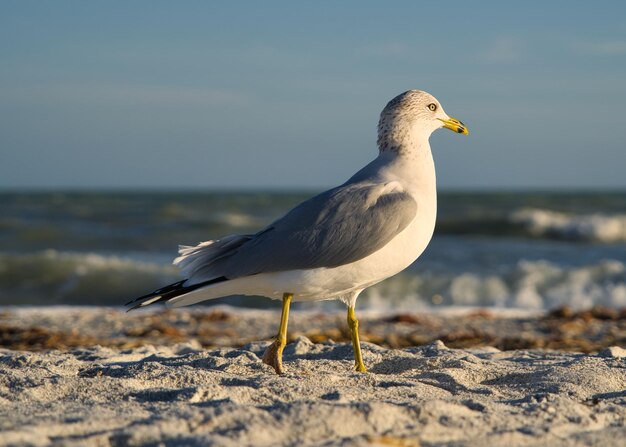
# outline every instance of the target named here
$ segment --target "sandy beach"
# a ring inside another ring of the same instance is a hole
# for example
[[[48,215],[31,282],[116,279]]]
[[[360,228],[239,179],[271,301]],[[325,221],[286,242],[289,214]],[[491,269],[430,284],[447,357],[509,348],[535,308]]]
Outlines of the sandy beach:
[[[340,314],[314,316],[309,312],[293,313],[294,336],[284,352],[286,374],[278,376],[259,359],[268,341],[246,342],[256,332],[259,339],[271,335],[277,315],[272,311],[244,311],[228,308],[146,312],[127,315],[113,308],[64,308],[5,309],[1,319],[3,348],[0,352],[0,445],[74,445],[79,446],[168,445],[204,445],[227,446],[256,445],[342,446],[377,445],[413,446],[518,445],[614,445],[626,435],[626,349],[609,345],[589,354],[560,350],[528,349],[500,350],[475,339],[476,346],[455,350],[440,340],[398,350],[364,342],[364,354],[370,373],[353,373],[351,345],[322,335],[338,323]],[[428,321],[434,324],[449,323],[451,331],[460,331],[454,324],[491,331],[490,327],[526,325],[528,341],[542,318],[557,319],[555,315],[549,316],[470,310],[434,314],[384,316],[371,314],[361,320],[365,334],[385,340],[384,331],[403,335]],[[203,326],[214,328],[215,347],[203,347],[202,337],[189,336],[176,327],[188,327],[200,332]],[[11,338],[22,328],[22,338],[39,327],[39,342],[9,350]],[[614,336],[623,337],[623,319],[616,313],[613,320],[588,317],[587,324],[610,321]],[[562,318],[570,327],[583,314],[567,313]],[[313,328],[318,327],[318,343],[299,332],[315,335]],[[70,343],[50,348],[54,340]]]

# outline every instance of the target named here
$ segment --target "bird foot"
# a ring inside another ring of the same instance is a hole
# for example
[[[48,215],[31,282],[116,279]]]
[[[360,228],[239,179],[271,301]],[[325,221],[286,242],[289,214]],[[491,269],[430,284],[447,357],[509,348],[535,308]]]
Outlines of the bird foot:
[[[355,363],[354,369],[357,373],[358,372],[364,373],[369,372],[363,363]]]
[[[266,364],[272,366],[275,370],[277,374],[283,374],[282,359],[282,353],[285,345],[278,340],[275,340],[265,351],[262,357],[262,361]]]

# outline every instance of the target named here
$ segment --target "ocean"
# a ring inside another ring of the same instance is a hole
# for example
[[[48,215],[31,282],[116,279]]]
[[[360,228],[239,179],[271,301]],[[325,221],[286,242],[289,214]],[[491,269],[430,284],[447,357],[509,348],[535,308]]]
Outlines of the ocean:
[[[439,193],[438,219],[434,238],[424,254],[407,270],[364,292],[358,300],[358,308],[381,309],[415,309],[445,306],[484,306],[506,308],[549,309],[564,305],[579,309],[597,304],[610,307],[626,307],[626,192],[533,192]],[[234,233],[253,233],[316,192],[65,192],[0,192],[0,305],[96,305],[119,306],[132,298],[179,279],[178,270],[170,265],[179,244],[188,245]],[[271,300],[251,297],[232,297],[215,302],[254,307],[270,307]],[[332,302],[298,304],[305,308],[339,306]]]

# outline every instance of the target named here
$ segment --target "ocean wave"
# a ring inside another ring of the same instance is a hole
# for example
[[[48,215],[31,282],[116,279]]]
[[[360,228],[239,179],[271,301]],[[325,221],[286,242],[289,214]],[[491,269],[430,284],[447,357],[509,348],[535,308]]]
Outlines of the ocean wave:
[[[550,309],[564,305],[579,309],[589,308],[594,305],[602,305],[612,307],[626,307],[626,264],[616,260],[606,260],[598,263],[577,267],[566,267],[545,261],[521,261],[512,267],[490,274],[482,274],[467,272],[458,274],[443,272],[421,272],[417,274],[403,273],[374,287],[365,291],[359,301],[359,305],[377,309],[413,308],[417,306],[447,305],[466,306],[488,306],[533,309]]]
[[[613,215],[597,214],[568,214],[544,209],[524,208],[515,211],[509,217],[510,222],[521,227],[527,231],[529,235],[536,237],[553,238],[607,243],[616,242],[626,242],[626,215],[622,214]]]
[[[419,307],[444,305],[467,306],[487,306],[534,309],[550,309],[564,304],[576,308],[587,308],[595,304],[616,307],[626,307],[626,264],[617,260],[605,260],[581,266],[564,266],[545,261],[522,261],[507,267],[501,267],[492,273],[465,271],[459,272],[410,269],[365,291],[359,299],[359,307],[378,309],[414,309]],[[31,254],[18,254],[0,253],[0,304],[57,304],[120,305],[134,297],[180,279],[178,270],[173,266],[135,260],[123,257],[61,252],[47,250]],[[269,306],[269,301],[251,299],[246,301],[228,299],[230,304]],[[326,306],[322,303],[310,306]]]
[[[440,234],[473,235],[473,234],[494,237],[519,237],[523,238],[565,240],[598,243],[619,243],[626,242],[626,214],[614,214],[594,213],[590,214],[576,213],[569,213],[547,209],[522,207],[505,213],[500,213],[477,215],[473,214],[461,215],[444,215],[438,220],[436,232]]]
[[[178,279],[178,270],[171,266],[166,266],[114,256],[107,256],[91,253],[86,254],[61,252],[54,250],[45,251],[29,254],[20,254],[0,253],[0,304],[99,304],[120,305],[134,297]]]

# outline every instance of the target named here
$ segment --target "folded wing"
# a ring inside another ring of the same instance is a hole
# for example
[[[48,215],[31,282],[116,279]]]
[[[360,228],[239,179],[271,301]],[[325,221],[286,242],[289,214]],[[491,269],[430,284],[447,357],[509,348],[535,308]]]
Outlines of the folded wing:
[[[219,277],[231,279],[263,273],[324,267],[331,268],[357,261],[379,250],[404,229],[413,219],[417,211],[417,203],[408,193],[404,192],[396,181],[382,184],[358,184],[344,185],[327,191],[304,202],[258,233],[251,236],[231,236],[203,247],[184,248],[175,262],[182,267],[189,278],[187,285],[199,283]],[[216,250],[223,240],[223,246]]]

